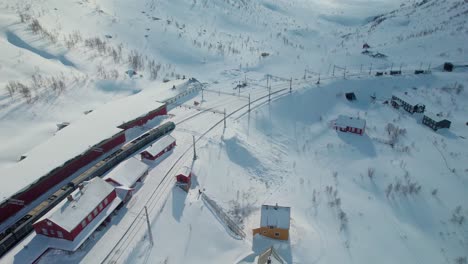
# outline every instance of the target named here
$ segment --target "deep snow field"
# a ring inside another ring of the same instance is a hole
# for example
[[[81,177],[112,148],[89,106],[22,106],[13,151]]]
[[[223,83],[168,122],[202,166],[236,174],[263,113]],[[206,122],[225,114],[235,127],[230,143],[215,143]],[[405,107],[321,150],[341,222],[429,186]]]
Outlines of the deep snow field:
[[[249,114],[244,110],[229,117],[225,130],[221,123],[197,142],[198,159],[193,164],[196,182],[188,195],[168,181],[150,212],[154,245],[149,244],[145,222],[136,226],[141,230],[125,238],[126,242],[106,263],[254,263],[255,256],[273,244],[287,263],[467,263],[468,251],[468,125],[468,68],[460,68],[451,73],[442,72],[441,65],[447,61],[467,65],[468,4],[466,0],[423,1],[361,0],[261,0],[257,1],[233,0],[75,0],[7,0],[0,3],[0,175],[3,181],[15,180],[2,172],[17,162],[19,157],[54,136],[57,123],[74,121],[85,118],[83,112],[148,89],[164,97],[168,90],[160,88],[163,81],[194,77],[205,84],[204,88],[221,93],[206,92],[181,103],[190,104],[194,100],[228,114],[247,103],[246,99],[235,95],[258,97],[268,94],[267,79],[274,92],[287,87],[292,77],[293,93],[280,92],[267,101],[257,102]],[[39,263],[99,263],[129,226],[144,201],[151,200],[150,194],[158,182],[147,179],[142,188],[113,221],[111,226],[99,232],[74,255],[52,250],[42,257]],[[292,207],[290,241],[282,242],[252,236],[252,229],[259,226],[261,204],[276,204]],[[205,114],[179,125],[173,134],[179,140],[177,149],[150,172],[150,177],[161,177],[191,143],[192,135],[198,138],[223,117],[217,114]],[[422,116],[394,109],[384,102],[396,91],[405,92],[432,112],[440,113],[452,121],[451,129],[435,132],[420,123]],[[243,240],[234,237],[197,194],[200,187],[248,234]],[[331,123],[340,113],[366,119],[367,127],[364,137],[331,130]],[[180,120],[197,110],[175,106],[167,119]],[[370,43],[371,51],[385,54],[387,58],[375,58],[361,53],[363,43]],[[401,68],[405,75],[375,77],[376,70],[385,71]],[[389,145],[388,126],[399,128],[400,133],[393,146]],[[19,248],[3,258],[0,262],[19,262]],[[357,101],[346,101],[344,92],[356,93]],[[431,70],[431,74],[415,75],[410,73],[416,69]],[[248,86],[238,91],[232,89],[241,81],[247,81]],[[190,153],[180,163],[191,164]],[[125,72],[131,68],[138,74],[131,77]]]

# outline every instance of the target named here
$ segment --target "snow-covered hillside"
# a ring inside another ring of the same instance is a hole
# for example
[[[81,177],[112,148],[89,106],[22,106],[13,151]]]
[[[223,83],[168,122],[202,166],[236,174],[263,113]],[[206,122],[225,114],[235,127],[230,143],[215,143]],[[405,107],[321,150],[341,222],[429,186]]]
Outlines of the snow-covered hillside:
[[[272,244],[289,263],[468,263],[468,205],[468,153],[468,90],[467,68],[457,68],[454,73],[441,72],[443,62],[467,65],[468,5],[467,0],[422,0],[418,1],[374,0],[292,0],[237,1],[233,0],[76,0],[7,0],[0,3],[0,172],[9,170],[21,156],[54,137],[59,122],[77,122],[90,110],[146,90],[163,98],[169,91],[160,84],[171,80],[194,77],[205,84],[206,92],[190,99],[201,102],[201,106],[230,113],[252,100],[268,94],[267,83],[273,91],[289,88],[291,79],[294,93],[274,96],[272,102],[258,101],[249,115],[244,109],[228,118],[226,130],[220,125],[205,135],[198,143],[198,160],[193,164],[197,182],[189,195],[172,188],[150,211],[155,245],[150,247],[144,224],[120,249],[116,262],[143,263],[253,263],[255,256]],[[122,216],[74,256],[52,251],[42,257],[42,263],[93,262],[105,255],[110,246],[96,238],[119,240],[137,211],[133,201],[126,205],[130,216]],[[251,230],[259,225],[261,204],[291,205],[292,215],[290,240],[283,243],[251,236]],[[421,124],[422,115],[411,115],[383,103],[397,90],[427,105],[427,109],[453,121],[450,130],[435,132]],[[192,135],[199,137],[223,117],[219,114],[199,116],[178,125],[175,133],[181,151],[190,148]],[[248,234],[245,240],[237,240],[197,195],[200,187]],[[336,133],[330,125],[340,113],[367,119],[365,136]],[[415,69],[432,70],[431,74],[375,77],[375,72],[392,69],[412,73]],[[195,113],[194,109],[178,107],[170,110],[169,117],[179,121]],[[150,174],[156,176],[167,172],[178,156],[166,160]],[[153,187],[150,182],[137,197],[138,201],[147,201]],[[356,102],[345,101],[344,92],[356,93]],[[362,54],[364,43],[370,44],[369,54]],[[232,89],[246,81],[247,87],[237,90]],[[385,54],[384,59],[369,56],[376,53]],[[1,175],[6,182],[15,179]]]

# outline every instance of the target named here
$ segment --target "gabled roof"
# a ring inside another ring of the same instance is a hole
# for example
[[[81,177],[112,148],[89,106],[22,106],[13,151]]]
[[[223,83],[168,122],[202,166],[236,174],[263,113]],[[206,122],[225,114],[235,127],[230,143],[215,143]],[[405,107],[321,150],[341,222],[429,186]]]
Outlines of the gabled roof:
[[[261,214],[261,222],[260,227],[272,226],[283,229],[289,229],[290,225],[290,207],[286,207],[269,205],[262,205]]]
[[[266,251],[259,255],[258,259],[257,264],[268,264],[268,260],[272,261],[269,263],[274,264],[285,264],[287,263],[276,251],[273,247],[271,247],[266,250]]]
[[[407,95],[403,93],[396,92],[392,95],[400,99],[408,104],[413,105],[411,106],[416,106],[418,104],[414,98],[410,97]]]
[[[341,115],[339,115],[338,118],[335,123],[338,127],[350,127],[364,129],[366,125],[366,121],[363,119],[355,118],[347,116]]]
[[[103,179],[106,180],[110,179],[115,182],[123,186],[128,187],[132,187],[137,181],[140,178],[148,171],[149,166],[145,164],[139,160],[135,158],[131,158],[122,162],[118,165],[106,175]]]
[[[99,177],[95,177],[84,186],[82,191],[76,190],[73,195],[74,201],[67,201],[58,208],[47,218],[67,231],[70,232],[100,204],[114,189],[111,185]]]
[[[184,166],[182,167],[178,170],[176,175],[180,175],[189,176],[191,172],[191,168],[188,167],[188,166]]]
[[[175,142],[175,138],[174,138],[170,135],[166,135],[155,142],[148,148],[145,150],[149,153],[154,156],[160,153],[164,149],[168,146]]]
[[[434,114],[436,113],[426,111],[424,114],[424,116],[425,116],[435,121],[435,122],[439,122],[444,120],[448,120],[447,121],[449,120],[441,116],[437,116],[437,114]]]

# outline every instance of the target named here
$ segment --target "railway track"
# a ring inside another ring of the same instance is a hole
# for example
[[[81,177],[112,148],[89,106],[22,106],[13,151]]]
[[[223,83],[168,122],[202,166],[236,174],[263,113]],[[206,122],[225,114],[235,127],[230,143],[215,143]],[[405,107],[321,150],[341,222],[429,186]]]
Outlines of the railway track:
[[[116,244],[101,262],[102,263],[109,263],[113,264],[119,262],[124,254],[126,249],[130,247],[141,230],[145,230],[144,226],[146,223],[144,219],[144,208],[142,208],[131,223],[124,233],[122,237],[118,240]],[[192,144],[184,150],[165,174],[163,178],[147,200],[146,200],[144,205],[148,207],[149,213],[153,212],[156,208],[157,204],[167,197],[167,191],[169,187],[173,187],[175,182],[174,177],[168,177],[176,172],[176,168],[184,165],[179,163],[185,158],[190,158],[186,156],[193,148],[193,144]],[[199,142],[202,139],[210,132],[214,130],[216,127],[224,122],[224,118],[215,123],[201,134],[200,136],[195,139],[195,143]],[[263,95],[250,102],[252,104],[260,101],[272,95],[288,90],[289,95],[289,88],[282,88],[284,89],[277,90],[268,95]],[[226,115],[228,119],[244,109],[248,108],[249,104],[247,103],[238,108]],[[201,112],[192,116],[188,119],[184,119],[183,122],[187,121],[205,112]],[[276,98],[278,98],[287,94],[281,94]]]

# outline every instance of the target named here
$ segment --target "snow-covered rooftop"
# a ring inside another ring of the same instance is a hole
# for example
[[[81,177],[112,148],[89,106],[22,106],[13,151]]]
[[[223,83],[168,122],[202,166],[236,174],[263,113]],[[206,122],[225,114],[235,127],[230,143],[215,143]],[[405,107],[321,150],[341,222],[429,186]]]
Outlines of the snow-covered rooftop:
[[[191,168],[187,166],[184,166],[182,167],[178,170],[176,175],[180,175],[189,176],[192,170]]]
[[[424,114],[424,116],[426,116],[431,119],[437,122],[439,121],[446,120],[448,119],[442,116],[439,116],[436,114],[432,112],[428,111],[427,110]]]
[[[176,141],[175,138],[170,135],[166,135],[152,144],[149,148],[146,149],[147,152],[154,156],[158,154],[162,151],[168,146]]]
[[[411,97],[406,94],[398,92],[396,92],[392,95],[404,101],[405,102],[414,106],[418,104],[419,104],[416,99]]]
[[[286,262],[276,251],[273,247],[270,247],[264,252],[259,255],[256,259],[257,261],[254,263],[261,264],[286,264]]]
[[[279,228],[285,229],[289,229],[290,225],[290,207],[286,207],[271,205],[262,205],[261,214],[261,227],[269,226],[273,226]]]
[[[335,124],[340,127],[350,127],[364,129],[366,124],[366,121],[363,119],[355,118],[347,116],[341,115],[339,115],[337,120],[336,120]]]
[[[68,201],[55,210],[50,216],[45,217],[70,232],[100,204],[114,189],[114,187],[99,177],[95,177],[85,185],[82,191],[77,190],[72,196],[74,197],[73,201]]]
[[[180,85],[187,81],[180,80],[161,84],[159,89],[147,89],[137,94],[113,101],[103,105],[90,113],[75,121],[65,128],[60,130],[51,138],[45,142],[28,151],[26,158],[10,167],[5,167],[0,169],[0,178],[4,184],[0,188],[0,202],[4,201],[16,193],[22,191],[55,168],[62,166],[65,162],[85,152],[91,147],[123,130],[117,127],[164,105],[156,101],[161,101],[166,98],[161,98],[161,90],[165,89],[169,90],[174,85]]]
[[[148,171],[149,166],[145,164],[136,158],[132,157],[132,158],[126,160],[122,162],[118,165],[106,175],[103,179],[105,180],[109,179],[123,186],[128,187],[132,187],[140,177]]]

